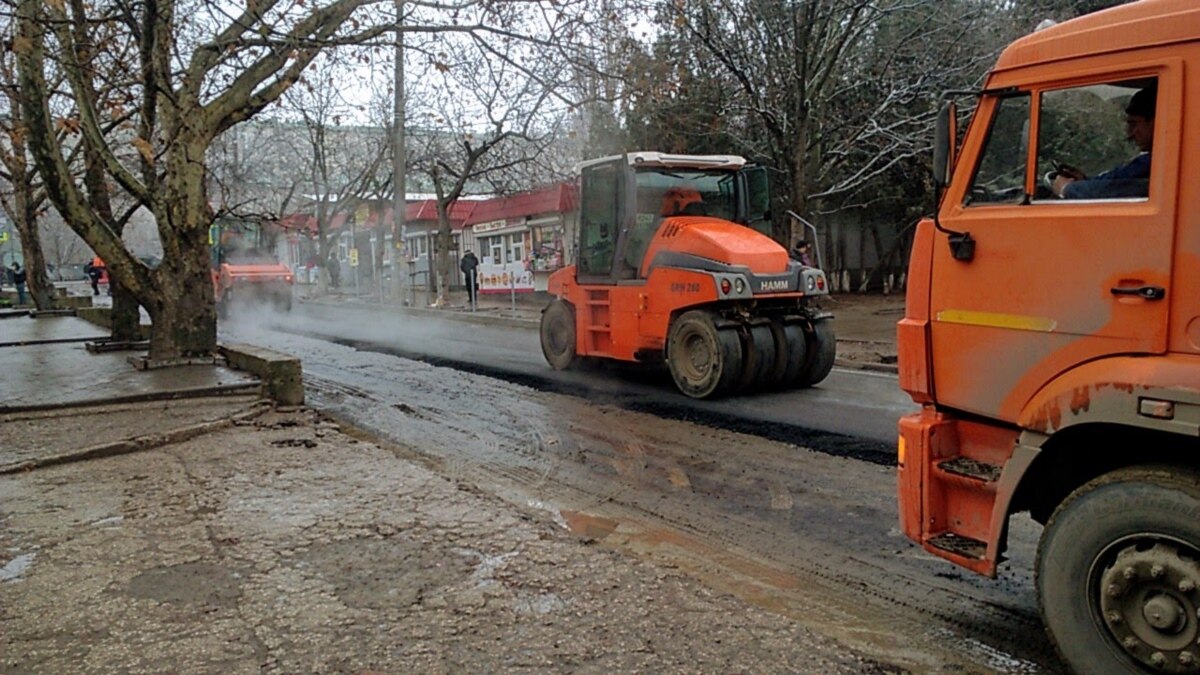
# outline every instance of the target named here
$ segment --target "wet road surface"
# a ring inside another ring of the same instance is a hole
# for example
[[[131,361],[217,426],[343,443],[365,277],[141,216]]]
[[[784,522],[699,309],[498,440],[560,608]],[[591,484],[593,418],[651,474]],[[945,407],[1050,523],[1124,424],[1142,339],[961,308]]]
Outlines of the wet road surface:
[[[512,501],[540,508],[580,535],[690,573],[711,586],[787,616],[889,663],[917,672],[1050,673],[1061,670],[1040,627],[1029,569],[1039,528],[1026,519],[1013,521],[1009,553],[1014,562],[994,581],[968,574],[921,552],[897,531],[891,449],[897,403],[872,401],[871,390],[896,386],[890,378],[841,372],[815,390],[740,400],[695,406],[657,379],[620,372],[548,373],[531,332],[449,322],[419,330],[358,311],[308,308],[266,329],[238,321],[222,327],[222,338],[250,341],[301,356],[310,403],[397,445],[397,451],[420,455],[440,472],[475,483]]]

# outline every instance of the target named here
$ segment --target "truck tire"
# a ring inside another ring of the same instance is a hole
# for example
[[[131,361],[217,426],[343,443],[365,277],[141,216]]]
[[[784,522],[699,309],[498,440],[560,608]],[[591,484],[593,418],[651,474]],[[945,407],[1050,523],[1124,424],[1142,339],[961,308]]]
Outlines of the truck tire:
[[[1185,673],[1200,670],[1200,544],[1200,474],[1166,467],[1123,469],[1098,478],[1074,491],[1055,512],[1043,532],[1036,560],[1036,586],[1044,623],[1062,658],[1078,673]]]
[[[824,380],[832,369],[836,356],[836,338],[831,320],[826,319],[814,321],[811,325],[811,331],[806,331],[806,349],[805,360],[796,383],[798,387],[810,387]]]
[[[733,329],[717,329],[712,313],[701,310],[692,310],[678,317],[669,330],[667,352],[668,367],[679,391],[690,397],[700,399],[720,396],[731,392],[737,384],[742,372],[742,346],[737,331]]]
[[[574,308],[570,303],[560,299],[555,299],[543,310],[540,326],[540,338],[543,354],[549,365],[556,370],[565,370],[574,367],[579,361],[576,348],[576,320]]]

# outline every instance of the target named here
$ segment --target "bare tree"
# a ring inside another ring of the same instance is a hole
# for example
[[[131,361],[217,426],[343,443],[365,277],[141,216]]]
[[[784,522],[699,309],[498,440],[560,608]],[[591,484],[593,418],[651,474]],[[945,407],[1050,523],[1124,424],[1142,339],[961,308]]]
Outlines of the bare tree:
[[[321,50],[342,45],[375,43],[388,46],[398,24],[405,33],[470,35],[486,59],[504,60],[508,45],[569,45],[581,2],[542,0],[509,4],[472,0],[450,4],[412,2],[410,15],[400,23],[389,0],[334,0],[317,4],[301,0],[260,0],[242,8],[217,0],[112,0],[98,4],[76,0],[8,0],[17,6],[19,31],[14,43],[31,150],[54,204],[89,245],[105,259],[114,278],[144,306],[155,326],[150,346],[151,360],[210,353],[216,342],[215,303],[209,277],[207,233],[215,213],[208,196],[207,153],[214,138],[273,104],[294,85]],[[55,124],[51,101],[56,95],[47,82],[46,70],[55,64],[63,69],[79,111],[78,130],[99,154],[109,178],[154,215],[164,249],[162,264],[152,270],[125,249],[113,227],[69,176],[63,145],[51,134]],[[96,51],[82,50],[73,26],[86,26]],[[104,122],[131,110],[131,126],[107,130]],[[88,77],[104,77],[107,87],[89,86]],[[121,149],[135,148],[135,158],[124,157]],[[80,57],[85,54],[96,67],[86,68]],[[114,92],[99,99],[95,92]],[[121,56],[132,47],[133,58]]]
[[[456,261],[451,258],[452,240],[449,209],[469,189],[512,189],[511,178],[524,168],[536,163],[557,138],[565,114],[550,83],[554,74],[547,72],[536,51],[523,51],[520,45],[509,43],[502,48],[474,43],[475,49],[455,49],[462,57],[454,61],[438,59],[432,63],[437,77],[426,81],[425,109],[413,115],[440,131],[423,135],[422,146],[410,155],[416,172],[425,174],[433,184],[437,197],[438,227],[436,264],[437,305],[445,305]]]
[[[53,307],[53,284],[47,275],[39,225],[39,216],[47,207],[47,195],[28,156],[27,134],[21,109],[14,58],[7,49],[0,58],[0,89],[3,93],[0,103],[3,108],[0,124],[6,142],[0,142],[0,178],[8,188],[0,192],[0,206],[13,224],[20,239],[31,297],[39,311]],[[10,20],[4,23],[2,35],[6,42],[12,41],[15,24]]]
[[[336,279],[332,267],[337,264],[335,240],[340,233],[333,231],[332,225],[336,216],[353,214],[360,203],[389,197],[390,145],[387,141],[387,122],[382,122],[375,127],[352,123],[362,117],[343,96],[336,84],[340,75],[345,73],[343,62],[333,57],[318,61],[298,86],[289,91],[281,102],[280,114],[300,121],[295,125],[297,137],[290,154],[299,180],[308,194],[305,202],[311,206],[317,227],[317,260],[322,269],[321,286]],[[375,110],[375,119],[387,120],[386,116]]]

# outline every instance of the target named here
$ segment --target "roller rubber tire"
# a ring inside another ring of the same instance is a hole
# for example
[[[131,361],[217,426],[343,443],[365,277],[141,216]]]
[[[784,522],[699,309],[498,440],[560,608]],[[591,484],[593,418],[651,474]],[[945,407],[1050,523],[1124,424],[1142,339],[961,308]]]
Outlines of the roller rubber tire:
[[[770,327],[775,340],[776,358],[771,379],[773,388],[778,389],[790,388],[797,382],[802,369],[807,351],[803,327],[797,324],[786,324],[777,319],[772,321]]]
[[[810,387],[824,380],[832,369],[836,356],[836,339],[831,320],[819,320],[811,325],[811,331],[806,331],[806,350],[805,361],[796,382],[796,386],[803,387]]]
[[[768,324],[747,326],[741,334],[743,356],[742,361],[742,372],[735,388],[737,392],[752,393],[766,390],[770,386],[772,373],[776,359],[774,337]]]
[[[1058,507],[1043,531],[1035,565],[1037,593],[1044,623],[1062,658],[1078,673],[1159,673],[1190,672],[1180,662],[1180,652],[1188,651],[1193,664],[1200,649],[1195,642],[1200,634],[1200,588],[1195,588],[1200,571],[1193,561],[1200,556],[1200,474],[1172,467],[1138,467],[1108,473],[1076,490]],[[1162,608],[1175,621],[1166,630],[1152,626],[1152,617],[1164,622]],[[1157,651],[1163,658],[1161,667],[1150,663]],[[1131,653],[1121,644],[1131,638],[1135,650]],[[1186,579],[1191,588],[1185,590],[1180,581]]]
[[[578,364],[579,358],[576,351],[577,340],[575,311],[571,304],[560,299],[554,299],[543,312],[539,329],[542,351],[547,362],[554,370],[567,370]]]
[[[720,396],[731,392],[737,383],[742,371],[742,345],[736,331],[729,329],[720,330],[716,328],[713,314],[700,310],[692,310],[678,317],[670,328],[668,339],[667,358],[669,369],[678,389],[687,396],[700,399]]]

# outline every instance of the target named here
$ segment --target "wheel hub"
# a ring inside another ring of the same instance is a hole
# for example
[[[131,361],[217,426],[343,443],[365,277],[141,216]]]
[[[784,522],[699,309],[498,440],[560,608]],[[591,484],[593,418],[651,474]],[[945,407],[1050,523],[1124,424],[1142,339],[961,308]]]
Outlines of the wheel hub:
[[[687,364],[692,372],[688,374],[696,379],[703,378],[711,368],[713,357],[712,351],[706,340],[700,335],[692,335],[687,342]]]
[[[1159,541],[1148,548],[1143,540],[1141,547],[1135,543],[1124,548],[1103,572],[1100,581],[1102,619],[1108,630],[1129,657],[1158,673],[1200,673],[1200,589],[1200,561],[1182,554],[1177,544]]]

